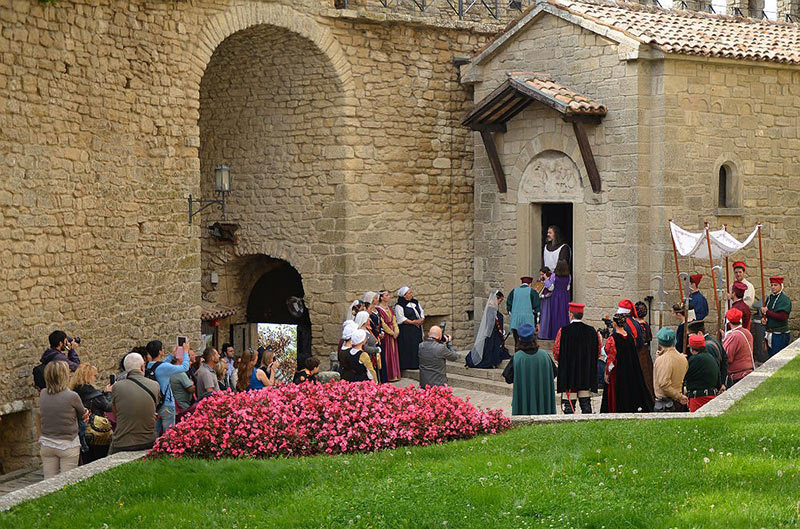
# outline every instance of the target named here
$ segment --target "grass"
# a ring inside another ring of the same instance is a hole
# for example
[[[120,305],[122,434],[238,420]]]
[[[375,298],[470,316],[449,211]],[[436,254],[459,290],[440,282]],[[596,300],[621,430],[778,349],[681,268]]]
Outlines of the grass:
[[[622,421],[543,425],[518,428],[504,434],[435,446],[350,456],[254,461],[155,460],[132,463],[0,514],[0,528],[151,527],[165,528],[348,527],[479,528],[483,527],[632,528],[702,528],[800,527],[800,359],[795,359],[722,417],[685,421]]]

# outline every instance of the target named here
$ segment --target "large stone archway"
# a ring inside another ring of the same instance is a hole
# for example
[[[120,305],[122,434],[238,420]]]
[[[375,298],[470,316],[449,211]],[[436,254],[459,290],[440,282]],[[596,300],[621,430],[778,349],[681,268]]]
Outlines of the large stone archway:
[[[305,299],[314,327],[316,353],[324,354],[326,344],[335,343],[338,326],[334,305],[342,301],[341,285],[349,272],[347,255],[347,189],[352,179],[350,163],[354,147],[344,140],[351,125],[352,81],[347,62],[335,41],[313,20],[290,9],[260,6],[256,9],[244,11],[251,17],[243,22],[238,16],[221,16],[209,26],[204,41],[218,41],[219,32],[244,27],[221,40],[209,58],[199,89],[199,130],[200,185],[203,196],[213,195],[213,167],[223,163],[230,165],[234,188],[226,206],[228,223],[239,225],[233,244],[220,244],[202,229],[201,265],[203,297],[210,302],[219,299],[208,278],[213,272],[227,276],[248,272],[235,263],[238,256],[264,254],[291,263],[304,278]],[[220,213],[212,208],[205,213],[199,224],[204,227],[220,218]],[[240,311],[231,323],[243,322],[246,315]],[[245,284],[252,278],[239,277],[235,282]],[[246,299],[227,301],[238,307]]]

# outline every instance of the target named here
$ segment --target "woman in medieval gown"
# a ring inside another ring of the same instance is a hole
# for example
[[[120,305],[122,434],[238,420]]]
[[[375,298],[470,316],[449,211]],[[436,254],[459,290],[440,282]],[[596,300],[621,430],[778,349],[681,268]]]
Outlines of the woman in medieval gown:
[[[649,393],[643,377],[638,354],[634,340],[625,330],[626,314],[615,314],[613,318],[614,331],[606,341],[604,349],[607,356],[607,363],[605,375],[606,387],[604,391],[601,406],[601,413],[618,413],[651,412],[653,408],[653,400]]]
[[[542,321],[540,325],[539,338],[543,340],[554,340],[559,330],[563,327],[569,324],[569,317],[570,287],[571,279],[568,261],[563,260],[559,260],[554,272],[546,281],[544,290],[552,292],[547,301],[547,313],[543,307]]]
[[[400,372],[397,339],[399,333],[399,329],[393,309],[389,306],[390,294],[386,291],[379,292],[379,303],[376,308],[377,313],[379,317],[383,331],[381,342],[381,346],[385,360],[385,362],[381,370],[381,380],[386,380],[392,382],[400,380],[401,374]]]
[[[395,308],[396,320],[399,326],[399,335],[397,339],[400,370],[419,370],[419,345],[423,339],[422,327],[425,317],[424,311],[417,300],[413,296],[412,290],[404,285],[398,292],[398,299]]]
[[[496,368],[502,361],[511,358],[504,344],[505,337],[503,324],[504,320],[503,315],[499,309],[504,298],[503,293],[497,290],[493,290],[488,298],[478,332],[472,349],[466,358],[466,366],[474,368]]]

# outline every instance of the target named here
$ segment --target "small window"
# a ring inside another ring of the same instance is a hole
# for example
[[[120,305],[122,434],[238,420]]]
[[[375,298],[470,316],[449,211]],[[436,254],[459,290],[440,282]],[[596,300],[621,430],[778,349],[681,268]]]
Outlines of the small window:
[[[733,206],[729,202],[729,191],[731,188],[731,171],[727,165],[722,165],[719,170],[718,193],[718,208],[728,208]]]

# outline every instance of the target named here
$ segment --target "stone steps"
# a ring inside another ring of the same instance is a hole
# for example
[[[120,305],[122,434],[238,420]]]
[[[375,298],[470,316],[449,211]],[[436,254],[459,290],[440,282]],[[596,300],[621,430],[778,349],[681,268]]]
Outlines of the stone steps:
[[[472,390],[504,396],[511,396],[513,393],[513,386],[504,382],[499,382],[484,378],[463,375],[451,373],[448,366],[448,384],[453,387],[468,390]],[[403,377],[419,382],[419,370],[406,370],[402,372]]]
[[[506,383],[502,376],[503,371],[510,360],[505,360],[495,369],[467,368],[465,362],[469,350],[456,351],[458,359],[454,361],[447,361],[446,368],[448,379],[448,384],[453,387],[484,392],[504,396],[511,396],[513,392],[513,386]],[[402,376],[417,381],[419,380],[419,372],[415,370],[407,370],[402,372]],[[552,348],[552,341],[545,341],[539,345],[549,352]],[[513,343],[509,344],[513,347]]]

